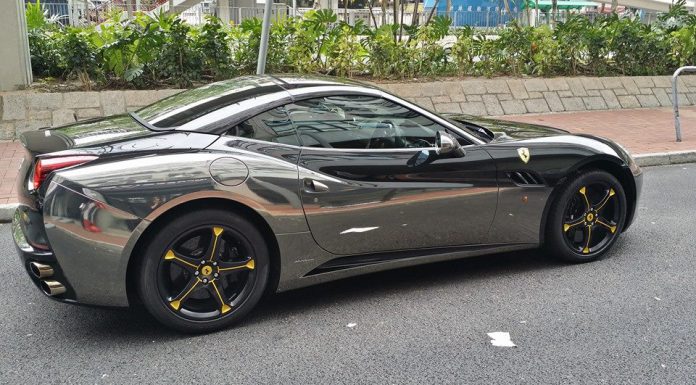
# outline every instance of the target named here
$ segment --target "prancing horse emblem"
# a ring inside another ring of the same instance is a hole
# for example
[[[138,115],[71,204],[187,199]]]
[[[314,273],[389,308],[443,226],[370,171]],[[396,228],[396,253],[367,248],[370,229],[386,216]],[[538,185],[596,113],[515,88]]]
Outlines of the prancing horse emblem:
[[[525,164],[529,162],[530,158],[530,153],[528,148],[518,148],[517,151],[520,158]]]

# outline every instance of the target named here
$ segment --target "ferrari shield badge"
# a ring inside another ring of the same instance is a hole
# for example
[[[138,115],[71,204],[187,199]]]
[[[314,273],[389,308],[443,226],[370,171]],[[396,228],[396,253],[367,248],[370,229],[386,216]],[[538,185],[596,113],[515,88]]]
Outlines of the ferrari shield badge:
[[[520,158],[525,164],[529,162],[530,158],[530,153],[528,148],[518,148],[517,151]]]

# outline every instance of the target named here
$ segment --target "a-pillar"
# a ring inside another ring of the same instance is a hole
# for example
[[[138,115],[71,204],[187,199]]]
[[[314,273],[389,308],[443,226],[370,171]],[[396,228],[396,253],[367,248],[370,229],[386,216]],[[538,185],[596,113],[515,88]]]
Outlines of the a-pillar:
[[[27,29],[25,15],[25,7],[24,0],[2,0],[0,3],[0,36],[2,36],[0,46],[0,55],[3,59],[3,63],[0,67],[0,91],[5,91],[18,89],[29,85],[32,80],[31,65],[29,53]]]

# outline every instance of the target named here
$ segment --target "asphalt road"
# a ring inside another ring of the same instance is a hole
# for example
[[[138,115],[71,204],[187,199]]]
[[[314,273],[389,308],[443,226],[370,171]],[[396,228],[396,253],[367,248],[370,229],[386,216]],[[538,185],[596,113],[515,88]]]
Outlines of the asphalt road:
[[[365,276],[277,295],[264,303],[249,320],[232,329],[204,336],[179,335],[164,329],[142,311],[109,310],[69,306],[48,300],[31,284],[18,264],[7,225],[0,226],[0,383],[68,382],[73,383],[384,383],[675,384],[696,383],[696,254],[693,234],[696,227],[696,165],[648,168],[637,222],[625,233],[607,258],[591,264],[567,265],[550,260],[535,252],[506,254],[437,264]],[[493,347],[487,332],[508,331],[517,348]]]

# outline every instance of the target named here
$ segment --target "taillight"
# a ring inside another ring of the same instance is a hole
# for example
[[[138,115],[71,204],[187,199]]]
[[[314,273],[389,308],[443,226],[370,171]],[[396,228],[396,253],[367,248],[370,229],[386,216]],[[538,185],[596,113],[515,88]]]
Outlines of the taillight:
[[[93,160],[97,158],[97,156],[85,155],[77,155],[75,156],[69,156],[49,158],[38,159],[35,164],[33,179],[33,186],[36,191],[40,187],[42,183],[51,172],[64,168],[82,164]]]

